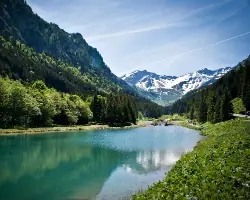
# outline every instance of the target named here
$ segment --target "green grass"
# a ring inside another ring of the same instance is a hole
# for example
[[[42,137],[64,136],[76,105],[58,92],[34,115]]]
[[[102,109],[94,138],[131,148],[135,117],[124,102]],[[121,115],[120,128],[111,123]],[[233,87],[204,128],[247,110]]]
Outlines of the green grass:
[[[167,118],[171,121],[186,121],[187,119],[187,117],[183,115],[183,116],[176,114],[172,115],[167,115],[161,116]]]
[[[196,130],[201,130],[203,127],[201,125],[197,124],[198,125],[191,124],[187,121],[184,121],[180,122],[180,124],[181,126]]]
[[[248,117],[238,117],[235,119],[240,120],[250,120]]]
[[[152,125],[156,125],[161,122],[165,122],[163,121],[168,120],[168,122],[176,121],[180,122],[184,121],[183,122],[188,120],[185,116],[177,115],[179,114],[176,114],[172,115],[164,115],[157,119],[153,119],[152,121]]]
[[[144,192],[138,193],[131,198],[136,199],[150,200],[161,199],[227,199],[250,199],[250,123],[237,120],[233,120],[213,125],[207,123],[203,125],[202,135],[208,136],[196,146],[193,151],[183,156],[169,172],[165,179],[157,183]]]

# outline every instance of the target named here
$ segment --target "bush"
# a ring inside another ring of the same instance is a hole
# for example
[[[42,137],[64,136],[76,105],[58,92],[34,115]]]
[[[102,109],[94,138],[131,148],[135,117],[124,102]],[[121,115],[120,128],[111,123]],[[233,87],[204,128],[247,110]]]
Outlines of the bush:
[[[236,98],[231,101],[233,105],[233,111],[235,114],[239,114],[247,112],[246,111],[246,109],[243,103],[243,100],[242,99],[237,97],[238,98]]]

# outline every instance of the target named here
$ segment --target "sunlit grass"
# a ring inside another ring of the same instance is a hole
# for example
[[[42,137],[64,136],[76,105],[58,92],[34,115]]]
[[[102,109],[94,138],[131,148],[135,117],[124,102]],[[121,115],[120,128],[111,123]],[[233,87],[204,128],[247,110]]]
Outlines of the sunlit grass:
[[[196,146],[193,151],[183,156],[169,172],[167,176],[164,180],[157,183],[144,192],[140,192],[133,196],[133,199],[215,199],[249,199],[250,195],[250,129],[250,123],[239,120],[232,120],[213,125],[208,123],[204,124],[201,134],[207,136],[207,137]]]

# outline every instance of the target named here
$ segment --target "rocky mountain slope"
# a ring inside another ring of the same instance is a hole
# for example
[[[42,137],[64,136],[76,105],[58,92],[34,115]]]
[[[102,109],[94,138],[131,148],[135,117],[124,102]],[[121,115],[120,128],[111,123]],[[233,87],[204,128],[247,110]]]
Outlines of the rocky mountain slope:
[[[103,88],[98,85],[97,87],[106,91],[123,91],[127,93],[135,94],[136,92],[125,82],[113,74],[109,68],[104,62],[102,57],[96,49],[88,45],[80,33],[74,33],[72,34],[68,33],[55,24],[46,22],[36,14],[32,10],[25,0],[0,0],[0,35],[9,40],[17,40],[29,47],[33,48],[38,53],[43,53],[57,60],[68,64],[78,69],[83,74],[87,75],[93,79],[92,83],[95,84],[95,82],[101,80]]]
[[[173,76],[159,75],[145,70],[141,71],[137,70],[127,75],[122,76],[121,78],[131,85],[136,87],[141,94],[150,99],[158,103],[163,105],[167,105],[178,99],[182,96],[188,92],[213,83],[222,76],[226,73],[232,69],[228,67],[226,68],[221,68],[217,70],[210,70],[206,68],[200,70],[193,73],[189,73],[179,77]]]
[[[132,87],[123,80],[112,73],[110,69],[105,63],[100,53],[86,42],[80,33],[68,33],[55,24],[47,22],[34,13],[25,0],[0,0],[0,77],[6,77],[12,80],[19,80],[22,84],[27,85],[31,84],[35,81],[39,80],[43,81],[46,86],[53,88],[60,92],[78,95],[88,102],[96,95],[100,95],[106,98],[111,92],[115,95],[124,95],[131,98],[137,109],[142,112],[144,116],[153,117],[159,117],[165,112],[164,108],[149,100],[139,95],[137,89]]]

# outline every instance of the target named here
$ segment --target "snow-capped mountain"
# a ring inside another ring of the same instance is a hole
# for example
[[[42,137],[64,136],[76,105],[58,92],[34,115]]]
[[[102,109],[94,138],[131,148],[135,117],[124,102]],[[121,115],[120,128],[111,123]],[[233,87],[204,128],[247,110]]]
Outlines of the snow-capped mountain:
[[[213,83],[214,82],[226,73],[232,69],[230,66],[226,68],[221,68],[217,70],[210,70],[206,68],[200,70],[193,73],[189,73],[179,77],[173,76],[159,75],[145,70],[141,71],[137,70],[127,75],[122,76],[121,78],[131,85],[136,87],[142,95],[158,103],[163,105],[167,105],[172,102],[176,100],[188,92]]]

